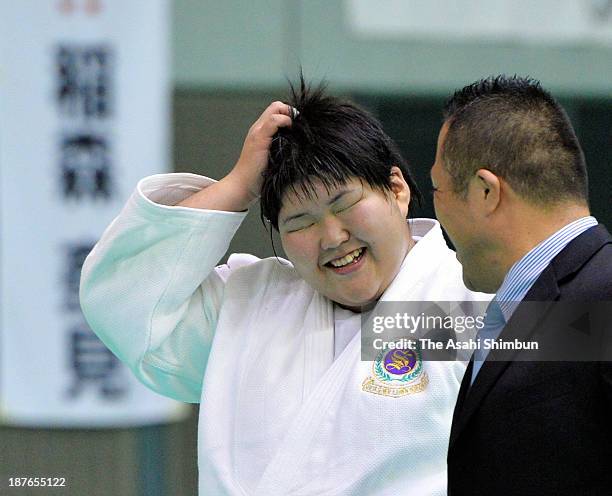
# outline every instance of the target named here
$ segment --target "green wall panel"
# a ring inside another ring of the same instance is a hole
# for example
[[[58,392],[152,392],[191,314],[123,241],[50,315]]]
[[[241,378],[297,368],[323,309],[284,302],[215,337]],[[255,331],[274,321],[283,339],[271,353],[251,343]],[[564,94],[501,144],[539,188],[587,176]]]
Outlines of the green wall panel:
[[[344,0],[242,0],[175,0],[174,6],[174,80],[179,87],[267,88],[279,88],[284,85],[285,77],[294,75],[300,62],[309,77],[326,77],[338,90],[413,95],[441,95],[483,76],[501,72],[527,74],[542,80],[545,85],[557,94],[612,97],[612,47],[593,44],[559,46],[510,42],[480,43],[472,41],[456,42],[410,39],[385,40],[358,36],[350,28]]]

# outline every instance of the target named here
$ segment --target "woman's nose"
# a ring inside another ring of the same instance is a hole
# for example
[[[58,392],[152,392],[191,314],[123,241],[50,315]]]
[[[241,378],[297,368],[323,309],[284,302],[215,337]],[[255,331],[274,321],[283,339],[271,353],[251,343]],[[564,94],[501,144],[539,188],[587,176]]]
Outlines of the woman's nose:
[[[334,217],[326,218],[322,223],[320,245],[323,250],[335,249],[350,238],[349,232],[340,220]]]

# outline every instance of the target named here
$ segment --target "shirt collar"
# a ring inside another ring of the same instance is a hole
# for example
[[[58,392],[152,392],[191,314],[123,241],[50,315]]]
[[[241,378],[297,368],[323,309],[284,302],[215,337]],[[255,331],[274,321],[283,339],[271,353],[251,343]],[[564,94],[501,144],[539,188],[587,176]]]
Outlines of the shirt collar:
[[[556,255],[562,251],[570,242],[585,231],[599,223],[593,216],[585,216],[566,225],[544,240],[528,252],[514,264],[506,275],[500,288],[494,298],[499,303],[504,317],[507,322],[519,304],[544,270]]]

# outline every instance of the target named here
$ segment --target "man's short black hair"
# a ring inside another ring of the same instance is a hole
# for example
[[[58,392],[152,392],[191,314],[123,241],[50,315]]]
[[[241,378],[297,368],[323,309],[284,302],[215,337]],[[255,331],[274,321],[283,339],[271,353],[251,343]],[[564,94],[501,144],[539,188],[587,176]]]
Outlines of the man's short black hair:
[[[262,218],[267,220],[278,231],[278,219],[284,193],[290,191],[303,198],[312,198],[315,181],[320,181],[329,189],[342,185],[353,177],[362,180],[373,188],[383,191],[390,191],[390,175],[392,166],[399,167],[410,189],[411,194],[410,213],[414,203],[420,204],[421,196],[404,160],[393,141],[385,134],[379,121],[370,114],[353,103],[325,94],[325,84],[313,88],[307,84],[301,75],[299,89],[290,83],[291,96],[287,103],[297,109],[299,113],[294,119],[291,128],[281,128],[275,136],[271,145],[268,165],[264,173],[260,199]]]
[[[444,121],[448,123],[448,131],[442,152],[443,163],[451,176],[455,192],[465,195],[470,180],[478,169],[485,168],[507,181],[518,194],[535,204],[549,206],[570,200],[587,203],[588,193],[587,174],[584,155],[569,119],[562,107],[541,85],[539,81],[526,77],[500,75],[480,80],[456,92],[444,107]]]

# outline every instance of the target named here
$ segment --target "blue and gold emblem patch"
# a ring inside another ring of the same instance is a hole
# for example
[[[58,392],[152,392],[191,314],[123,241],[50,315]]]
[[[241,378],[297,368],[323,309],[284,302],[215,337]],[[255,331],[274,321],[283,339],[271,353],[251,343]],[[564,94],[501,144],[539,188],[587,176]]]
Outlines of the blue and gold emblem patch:
[[[372,375],[366,378],[362,385],[363,391],[393,397],[397,397],[420,392],[425,390],[428,384],[428,377],[424,369],[420,350],[404,349],[381,351],[372,365]]]

